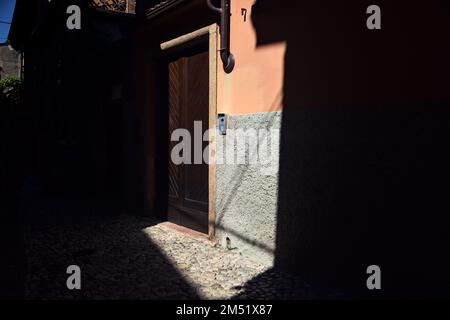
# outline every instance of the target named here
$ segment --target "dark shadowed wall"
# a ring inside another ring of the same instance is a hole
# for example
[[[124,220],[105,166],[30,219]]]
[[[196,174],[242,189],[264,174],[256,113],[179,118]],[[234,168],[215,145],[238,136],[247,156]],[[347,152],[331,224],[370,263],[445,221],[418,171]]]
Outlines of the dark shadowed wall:
[[[282,119],[275,266],[304,276],[316,283],[340,289],[356,295],[377,295],[366,288],[366,267],[373,264],[380,265],[382,273],[382,296],[408,296],[448,294],[449,199],[450,180],[449,170],[450,78],[450,8],[446,1],[376,1],[381,8],[382,29],[371,31],[366,28],[366,9],[372,1],[281,1],[261,0],[254,5],[252,18],[256,30],[258,47],[285,40],[287,48],[284,60],[283,111]]]

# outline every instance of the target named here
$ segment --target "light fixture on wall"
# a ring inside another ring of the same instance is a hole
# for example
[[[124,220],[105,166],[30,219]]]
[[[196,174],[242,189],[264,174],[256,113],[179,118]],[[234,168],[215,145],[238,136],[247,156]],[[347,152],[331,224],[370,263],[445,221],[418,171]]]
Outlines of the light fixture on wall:
[[[235,64],[235,60],[234,56],[230,51],[230,19],[231,15],[230,6],[230,0],[221,0],[221,7],[219,8],[214,6],[211,2],[211,0],[206,0],[208,7],[212,10],[219,13],[221,16],[220,30],[221,40],[221,46],[220,50],[221,54],[221,59],[223,63],[223,68],[226,73],[230,73],[233,71]]]

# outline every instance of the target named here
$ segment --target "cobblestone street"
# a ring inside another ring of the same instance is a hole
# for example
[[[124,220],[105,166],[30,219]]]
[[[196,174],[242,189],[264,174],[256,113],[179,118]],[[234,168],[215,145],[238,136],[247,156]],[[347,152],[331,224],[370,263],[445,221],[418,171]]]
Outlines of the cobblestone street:
[[[27,213],[25,243],[28,271],[24,296],[29,299],[300,299],[316,297],[301,280],[291,276],[279,274],[247,259],[235,252],[213,245],[205,239],[193,237],[163,223],[143,218],[126,215],[110,215],[85,211],[73,205],[68,213],[66,203],[64,211],[56,205],[51,208],[35,207]],[[67,277],[66,270],[69,265],[78,265],[81,269],[82,290],[68,290],[66,286]]]

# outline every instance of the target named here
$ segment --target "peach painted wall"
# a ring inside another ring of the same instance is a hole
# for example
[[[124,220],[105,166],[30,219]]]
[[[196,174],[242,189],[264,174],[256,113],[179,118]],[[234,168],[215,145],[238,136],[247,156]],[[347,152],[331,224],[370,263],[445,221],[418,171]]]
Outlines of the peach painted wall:
[[[218,98],[217,109],[218,113],[225,113],[233,115],[280,111],[282,107],[283,93],[284,59],[286,48],[285,42],[256,47],[256,34],[251,19],[251,9],[256,0],[233,0],[232,4],[231,31],[231,51],[236,57],[236,66],[231,74],[224,74],[220,58],[218,58],[218,69],[217,90]],[[245,21],[242,12],[242,8],[247,10]]]

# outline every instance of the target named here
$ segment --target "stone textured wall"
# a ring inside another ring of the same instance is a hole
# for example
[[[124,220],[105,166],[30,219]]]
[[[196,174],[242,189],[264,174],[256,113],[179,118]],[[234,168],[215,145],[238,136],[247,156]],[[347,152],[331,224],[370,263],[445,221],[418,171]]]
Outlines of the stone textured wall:
[[[271,266],[274,259],[277,208],[278,174],[267,174],[264,170],[264,164],[249,164],[247,160],[245,164],[220,164],[218,159],[217,170],[217,228],[216,237],[221,246],[227,247],[226,237],[230,239],[229,247],[249,257],[258,262]],[[274,129],[279,130],[281,123],[281,112],[273,112],[234,116],[229,116],[228,121],[228,130],[230,134],[218,136],[217,143],[218,156],[227,154],[231,147],[234,147],[235,156],[239,152],[256,152],[257,146],[245,143],[245,151],[237,144],[227,145],[226,141],[231,138],[230,129],[241,129],[245,131],[249,129]],[[275,161],[274,165],[278,168],[278,154],[273,154]],[[261,141],[261,135],[257,138]]]
[[[0,79],[11,76],[19,76],[20,74],[19,53],[11,49],[7,46],[0,46]]]

